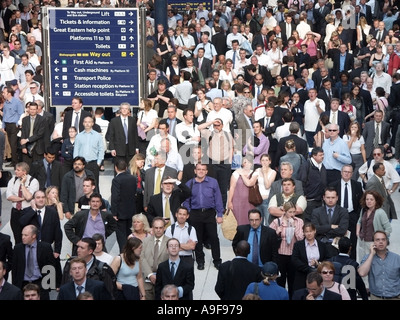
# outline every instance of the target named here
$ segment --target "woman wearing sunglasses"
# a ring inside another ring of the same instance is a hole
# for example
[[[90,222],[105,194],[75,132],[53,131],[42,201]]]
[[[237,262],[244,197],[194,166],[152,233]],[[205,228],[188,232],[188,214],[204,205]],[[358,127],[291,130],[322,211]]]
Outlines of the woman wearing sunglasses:
[[[325,288],[325,290],[329,290],[336,293],[340,294],[342,296],[342,300],[351,300],[350,296],[347,290],[343,284],[336,282],[334,278],[335,274],[335,268],[333,263],[329,261],[323,261],[318,265],[317,270],[322,276],[323,280],[323,284]]]

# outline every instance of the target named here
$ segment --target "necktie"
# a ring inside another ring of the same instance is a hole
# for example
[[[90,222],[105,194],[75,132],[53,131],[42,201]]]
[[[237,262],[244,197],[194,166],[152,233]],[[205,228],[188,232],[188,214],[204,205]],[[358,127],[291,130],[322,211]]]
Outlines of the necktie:
[[[77,286],[78,294],[78,295],[82,293],[83,289],[83,286],[79,285]]]
[[[168,218],[169,219],[166,225],[167,228],[171,223],[170,216],[170,209],[169,196],[166,196],[165,203],[165,207],[164,214],[165,218]]]
[[[266,123],[265,127],[268,128],[269,126],[270,119],[268,116],[266,119]]]
[[[328,209],[328,218],[330,223],[332,216],[332,212],[333,210],[332,209]]]
[[[323,11],[323,7],[320,8],[320,12],[322,15]]]
[[[252,262],[257,265],[258,265],[258,256],[259,248],[258,239],[257,230],[253,229],[254,234],[253,239],[252,256]]]
[[[32,277],[34,273],[34,259],[33,246],[29,245],[28,244],[29,249],[28,251],[27,258],[26,273],[28,277]]]
[[[126,122],[126,117],[124,120],[124,128],[125,140],[126,142],[124,143],[128,144],[128,130]]]
[[[383,31],[379,31],[378,33],[378,37],[377,38],[378,42],[381,42],[382,32]]]
[[[236,54],[236,50],[234,50],[233,55],[233,70],[235,68]]]
[[[260,86],[256,87],[258,88],[257,91],[257,97],[256,97],[257,99],[260,94],[261,93]]]
[[[374,147],[378,147],[379,145],[379,135],[380,133],[379,128],[379,124],[376,124],[376,128],[374,140]]]
[[[330,101],[332,97],[332,96],[331,92],[332,91],[328,90],[328,95]]]
[[[79,131],[79,112],[75,112],[76,114],[75,123],[74,125],[78,133]]]
[[[387,189],[386,188],[385,183],[382,177],[381,182],[381,183],[385,191],[385,194],[388,195]]]
[[[171,262],[171,272],[172,280],[174,278],[175,274],[175,262]]]
[[[160,193],[161,189],[160,190],[161,180],[161,168],[158,168],[158,173],[155,186],[154,189],[154,194],[156,194]]]
[[[201,69],[202,61],[201,57],[198,62],[198,69]]]
[[[281,21],[279,22],[283,22],[284,20],[284,15],[285,14],[281,13]]]
[[[33,134],[33,131],[35,119],[32,117],[31,118],[30,129],[29,136],[30,138]]]
[[[266,36],[264,36],[264,50],[267,51],[268,50],[268,46],[266,38]]]
[[[157,264],[159,252],[159,244],[160,240],[157,239],[154,247],[154,251],[153,262],[152,271],[155,272],[157,271],[158,264]]]
[[[33,94],[32,101],[33,102],[35,102],[35,96]]]
[[[150,92],[151,94],[154,90],[154,82],[151,82],[150,85],[151,86],[150,88]]]
[[[39,228],[40,229],[42,225],[41,210],[37,210],[37,217]]]
[[[336,112],[333,112],[332,115],[332,124],[336,124]]]
[[[16,204],[16,208],[17,210],[21,210],[22,208],[22,201],[18,201]],[[18,193],[18,197],[22,197],[23,196],[22,191],[22,185],[20,185]]]
[[[46,177],[46,187],[52,186],[51,185],[51,165],[49,162],[47,166]]]
[[[348,183],[345,183],[344,199],[344,208],[348,209]]]

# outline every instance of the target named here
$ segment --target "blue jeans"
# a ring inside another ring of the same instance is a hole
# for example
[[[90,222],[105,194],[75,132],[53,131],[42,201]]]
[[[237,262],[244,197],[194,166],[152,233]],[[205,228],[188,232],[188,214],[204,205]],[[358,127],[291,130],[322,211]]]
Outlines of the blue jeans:
[[[268,198],[264,200],[263,201],[257,208],[261,213],[262,222],[264,226],[269,226],[268,219],[269,221],[269,212],[268,210],[269,200]]]

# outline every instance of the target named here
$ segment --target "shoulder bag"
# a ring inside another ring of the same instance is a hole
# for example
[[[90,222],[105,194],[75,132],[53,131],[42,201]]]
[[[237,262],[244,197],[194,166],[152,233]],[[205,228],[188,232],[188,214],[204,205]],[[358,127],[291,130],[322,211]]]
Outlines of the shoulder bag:
[[[234,215],[232,210],[228,209],[224,211],[223,220],[223,221],[221,225],[221,229],[223,234],[226,239],[232,241],[236,233],[237,225],[237,221]]]
[[[256,206],[260,205],[263,201],[263,199],[260,193],[259,189],[258,180],[257,180],[254,186],[250,187],[249,186],[248,199],[249,203],[250,203],[255,206]],[[254,172],[254,170],[250,176],[250,178],[251,178]]]

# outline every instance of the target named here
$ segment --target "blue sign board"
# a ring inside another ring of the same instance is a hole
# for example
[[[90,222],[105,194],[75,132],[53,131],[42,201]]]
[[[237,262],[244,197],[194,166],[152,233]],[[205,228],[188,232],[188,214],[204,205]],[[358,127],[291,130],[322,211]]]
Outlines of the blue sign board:
[[[123,102],[128,102],[133,106],[139,106],[139,15],[138,9],[134,8],[113,9],[105,8],[75,8],[55,8],[48,10],[48,22],[50,77],[50,94],[52,106],[63,106],[70,105],[73,96],[80,96],[86,106],[118,106]]]
[[[204,9],[211,11],[213,10],[213,0],[194,0],[190,1],[182,0],[168,0],[168,4],[170,4],[173,8],[177,8],[179,12],[180,11],[184,11],[186,6],[186,5],[190,5],[192,11],[197,11],[198,6],[199,4],[203,4]]]

